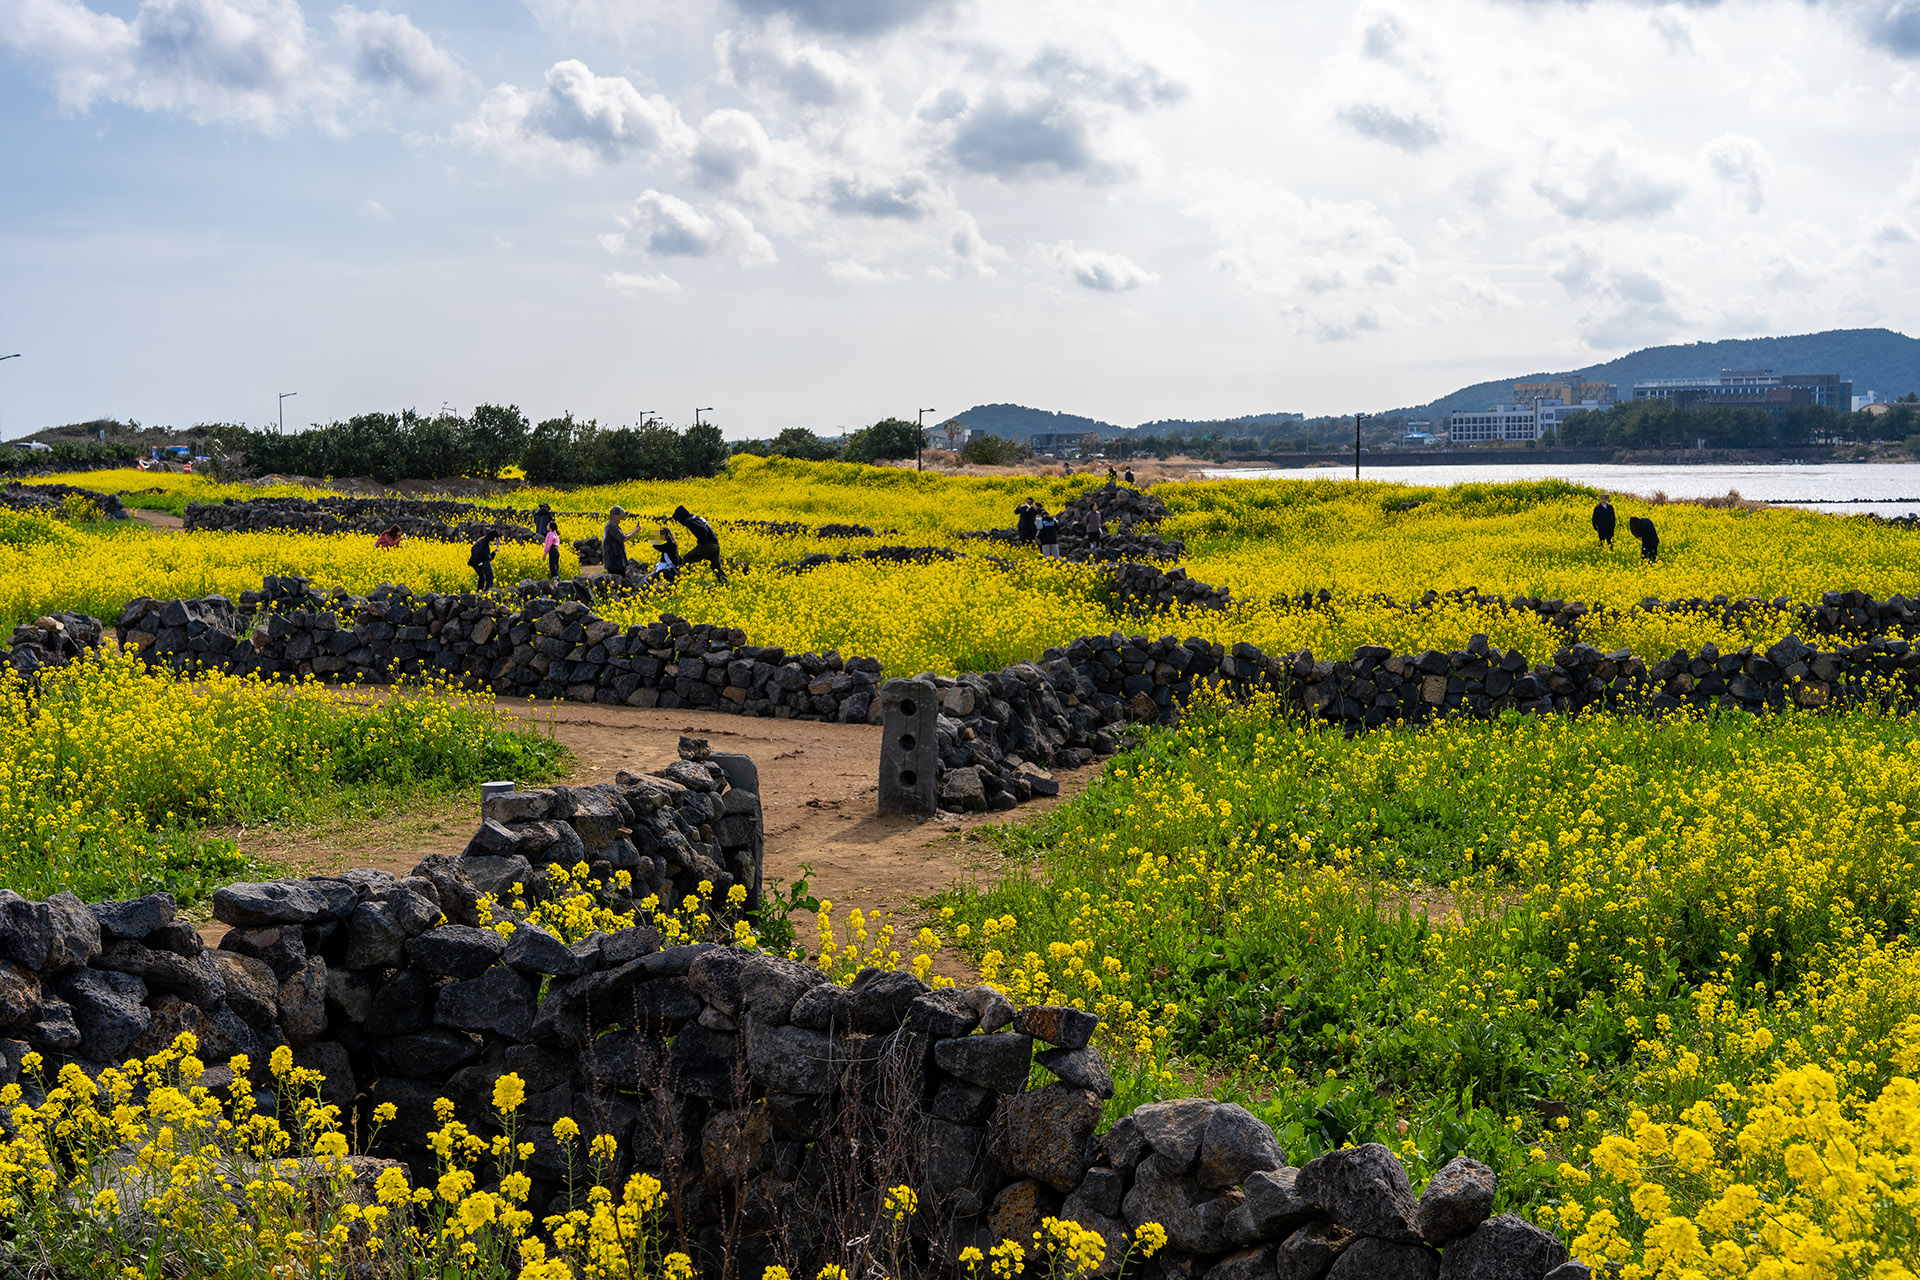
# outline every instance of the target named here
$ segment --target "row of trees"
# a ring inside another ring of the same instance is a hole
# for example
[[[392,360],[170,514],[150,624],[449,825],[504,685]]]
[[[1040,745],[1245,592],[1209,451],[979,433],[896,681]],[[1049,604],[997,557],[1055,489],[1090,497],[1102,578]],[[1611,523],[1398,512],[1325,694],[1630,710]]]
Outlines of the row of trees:
[[[228,426],[208,429],[209,437],[230,453],[243,454],[251,467],[268,472],[325,476],[368,476],[385,484],[400,479],[445,479],[461,476],[497,477],[508,466],[521,465],[530,481],[540,484],[592,484],[637,479],[672,479],[715,475],[724,465],[729,452],[718,428],[706,424],[679,432],[654,422],[637,428],[602,428],[594,421],[576,422],[570,413],[532,425],[516,406],[480,405],[470,414],[371,413],[287,435]]]
[[[887,418],[846,438],[844,442],[827,441],[806,428],[787,428],[771,439],[741,441],[733,446],[734,453],[762,456],[781,456],[813,461],[837,460],[861,463],[876,463],[914,457],[918,449],[938,447],[940,441],[929,431],[903,419]],[[1032,450],[1022,443],[982,434],[961,445],[957,452],[964,461],[978,465],[1008,465],[1032,457]]]
[[[1622,449],[1661,449],[1690,448],[1703,439],[1709,447],[1730,449],[1798,447],[1811,444],[1903,441],[1920,430],[1920,404],[1905,401],[1882,413],[1850,412],[1816,405],[1796,406],[1779,415],[1760,408],[1682,409],[1665,400],[1646,399],[1624,402],[1609,409],[1571,415],[1562,421],[1558,441],[1569,446],[1601,446]]]

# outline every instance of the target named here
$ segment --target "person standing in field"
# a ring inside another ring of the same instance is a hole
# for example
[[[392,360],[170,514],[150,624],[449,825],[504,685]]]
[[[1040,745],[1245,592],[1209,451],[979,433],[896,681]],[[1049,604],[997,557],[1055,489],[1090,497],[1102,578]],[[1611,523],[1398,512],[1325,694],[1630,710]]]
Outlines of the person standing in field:
[[[535,534],[543,539],[550,529],[554,528],[556,523],[548,503],[542,502],[534,512],[534,528]]]
[[[709,523],[681,505],[676,507],[672,519],[688,529],[696,541],[693,548],[680,559],[681,567],[703,560],[712,564],[717,580],[724,585],[728,580],[723,568],[717,536]]]
[[[1059,525],[1053,516],[1042,505],[1037,507],[1037,538],[1043,558],[1059,558]]]
[[[627,537],[621,526],[626,514],[621,506],[613,505],[603,530],[603,545],[602,556],[605,573],[610,576],[622,577],[626,575],[629,562],[626,547]]]
[[[1134,474],[1130,466],[1124,471],[1124,481],[1129,486],[1135,486],[1136,482]]]
[[[471,546],[468,564],[475,570],[478,581],[478,589],[483,592],[490,590],[494,587],[493,561],[496,555],[492,543],[493,533],[485,533]]]
[[[1090,504],[1089,508],[1084,520],[1084,531],[1091,551],[1099,546],[1103,533],[1103,520],[1098,504]]]
[[[375,544],[377,548],[394,548],[400,546],[403,538],[400,528],[397,524],[390,526],[378,535]]]
[[[557,580],[560,576],[560,537],[557,525],[549,521],[544,532],[543,545],[547,557],[550,579]]]
[[[1616,526],[1616,513],[1611,503],[1603,499],[1593,510],[1591,522],[1601,544],[1611,550]]]
[[[1018,542],[1023,545],[1033,543],[1036,535],[1036,503],[1030,497],[1016,509],[1017,523],[1016,527]]]

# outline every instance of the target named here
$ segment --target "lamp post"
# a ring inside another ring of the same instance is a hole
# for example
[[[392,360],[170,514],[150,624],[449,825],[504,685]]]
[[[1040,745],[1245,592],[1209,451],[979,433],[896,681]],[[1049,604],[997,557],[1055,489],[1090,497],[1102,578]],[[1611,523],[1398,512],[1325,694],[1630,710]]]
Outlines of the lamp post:
[[[699,416],[704,412],[712,412],[712,407],[696,408],[695,413],[695,427],[703,425]]]
[[[643,429],[648,425],[649,417],[657,411],[651,410],[640,411],[640,425]]]
[[[3,356],[0,356],[0,361],[17,358],[19,358],[21,353],[14,353]]]
[[[284,400],[297,395],[297,392],[279,393],[278,414],[278,434],[284,435]]]
[[[920,471],[922,467],[922,460],[921,453],[924,436],[924,414],[936,411],[930,408],[917,410],[916,429],[916,471]]]
[[[1361,424],[1368,415],[1361,413],[1355,413],[1355,422],[1354,464],[1356,481],[1360,480],[1361,454]]]

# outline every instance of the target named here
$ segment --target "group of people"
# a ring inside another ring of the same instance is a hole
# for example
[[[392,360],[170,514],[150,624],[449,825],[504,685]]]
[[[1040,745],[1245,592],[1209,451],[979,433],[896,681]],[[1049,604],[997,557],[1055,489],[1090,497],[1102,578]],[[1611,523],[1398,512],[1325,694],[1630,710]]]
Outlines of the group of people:
[[[1017,541],[1022,545],[1037,545],[1044,557],[1059,559],[1060,521],[1036,499],[1030,498],[1016,508],[1016,527]],[[1098,545],[1104,533],[1104,522],[1098,504],[1090,504],[1082,523],[1083,532],[1090,545]]]
[[[1635,516],[1628,519],[1628,531],[1641,543],[1643,559],[1649,561],[1657,560],[1659,540],[1657,531],[1652,520],[1645,517]],[[1603,499],[1594,509],[1591,519],[1592,526],[1604,546],[1611,550],[1616,526],[1616,513],[1611,503]]]
[[[670,518],[684,527],[693,539],[692,549],[684,553],[668,525],[660,525],[651,546],[656,558],[648,574],[648,582],[671,583],[683,566],[703,561],[712,564],[718,582],[727,583],[716,534],[711,524],[680,504]],[[617,504],[610,511],[603,530],[602,559],[606,574],[626,578],[632,562],[628,552],[630,537],[622,524],[631,517]],[[535,512],[534,527],[546,556],[549,579],[559,579],[561,538],[557,522],[549,504],[542,502]],[[479,591],[489,591],[495,586],[493,533],[485,533],[471,545],[467,564],[475,571]],[[397,548],[404,539],[399,525],[391,525],[376,537],[376,548]]]

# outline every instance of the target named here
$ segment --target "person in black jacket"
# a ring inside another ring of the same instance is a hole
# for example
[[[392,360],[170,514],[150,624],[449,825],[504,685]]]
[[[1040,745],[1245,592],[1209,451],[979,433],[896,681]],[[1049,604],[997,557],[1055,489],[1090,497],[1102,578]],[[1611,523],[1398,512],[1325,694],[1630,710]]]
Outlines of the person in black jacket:
[[[1043,557],[1059,558],[1059,526],[1056,519],[1041,505],[1037,512],[1037,537]]]
[[[608,519],[603,529],[602,557],[605,574],[625,578],[629,562],[626,548],[627,536],[621,525],[626,516],[623,508],[616,505],[611,508]]]
[[[1037,527],[1035,504],[1032,499],[1028,499],[1016,509],[1018,542],[1022,544],[1031,544],[1035,539]]]
[[[1601,543],[1611,550],[1616,526],[1616,512],[1609,502],[1602,500],[1593,510],[1591,521]]]
[[[534,512],[534,530],[536,537],[544,541],[546,533],[554,523],[554,518],[548,503],[542,502]]]
[[[468,564],[476,571],[478,582],[478,589],[483,592],[493,589],[494,583],[493,561],[495,557],[495,552],[492,546],[492,533],[485,533],[471,546]]]
[[[1657,560],[1659,541],[1657,532],[1653,522],[1647,518],[1635,516],[1628,521],[1629,531],[1641,542],[1643,559],[1649,561]]]
[[[651,544],[658,558],[649,575],[649,581],[668,585],[675,580],[681,560],[677,541],[665,525],[659,527],[657,535]]]
[[[673,520],[679,523],[693,535],[695,544],[691,550],[684,553],[680,562],[682,567],[703,560],[712,564],[718,581],[724,585],[728,580],[723,567],[717,537],[711,525],[703,519],[694,515],[683,505],[677,506],[673,514]]]

